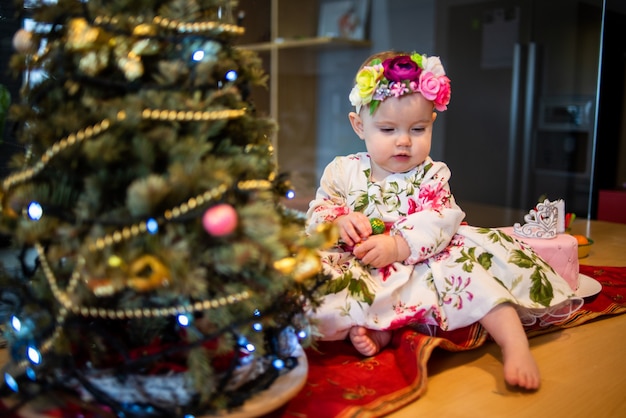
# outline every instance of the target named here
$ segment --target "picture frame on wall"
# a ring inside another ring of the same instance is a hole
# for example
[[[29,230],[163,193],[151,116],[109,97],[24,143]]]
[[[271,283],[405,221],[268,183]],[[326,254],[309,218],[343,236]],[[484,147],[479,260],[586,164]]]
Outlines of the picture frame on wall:
[[[318,32],[319,37],[341,38],[355,40],[365,40],[370,1],[368,0],[338,0],[320,3],[320,14]]]

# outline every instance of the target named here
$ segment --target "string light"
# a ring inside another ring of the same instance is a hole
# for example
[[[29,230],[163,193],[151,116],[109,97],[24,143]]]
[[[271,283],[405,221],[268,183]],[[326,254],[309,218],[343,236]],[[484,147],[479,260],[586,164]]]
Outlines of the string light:
[[[200,62],[204,59],[205,53],[203,50],[196,50],[192,55],[192,60],[196,62]]]
[[[41,205],[37,202],[33,201],[28,205],[27,210],[28,217],[32,220],[36,221],[40,220],[43,215],[43,209]]]
[[[177,317],[177,321],[182,327],[186,327],[189,326],[190,322],[189,318],[187,315],[183,314],[179,314]]]
[[[19,391],[19,387],[17,382],[7,371],[4,376],[6,385],[14,392],[18,392]]]
[[[147,232],[151,234],[155,234],[158,232],[159,228],[158,222],[155,218],[151,218],[146,221],[146,228]]]
[[[282,359],[278,358],[276,359],[274,359],[272,363],[273,367],[278,370],[282,370],[285,366],[285,362]]]
[[[238,76],[237,72],[234,70],[229,70],[225,75],[226,80],[233,82],[237,80]]]
[[[41,363],[42,357],[40,352],[35,347],[31,346],[30,345],[27,349],[27,356],[28,358],[33,364],[38,365]]]
[[[15,332],[19,333],[21,330],[22,325],[20,320],[16,316],[12,316],[11,319],[11,325]]]

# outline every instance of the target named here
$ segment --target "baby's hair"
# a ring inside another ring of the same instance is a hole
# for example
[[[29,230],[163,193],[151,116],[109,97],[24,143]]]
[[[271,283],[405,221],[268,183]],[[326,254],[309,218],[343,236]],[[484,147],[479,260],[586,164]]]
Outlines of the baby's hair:
[[[370,56],[364,61],[362,63],[357,70],[357,74],[362,69],[367,66],[369,66],[372,61],[376,59],[380,59],[382,61],[386,60],[386,59],[401,55],[409,55],[411,54],[403,51],[386,50],[388,51],[382,51],[374,54]]]

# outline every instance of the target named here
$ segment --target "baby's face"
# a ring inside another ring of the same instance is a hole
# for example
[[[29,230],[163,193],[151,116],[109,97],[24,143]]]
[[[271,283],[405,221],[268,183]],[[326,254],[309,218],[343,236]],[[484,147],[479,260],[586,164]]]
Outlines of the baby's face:
[[[381,103],[373,115],[369,115],[369,108],[364,108],[356,118],[361,120],[361,133],[355,126],[355,131],[365,142],[372,164],[372,179],[378,181],[393,173],[400,173],[409,171],[423,162],[429,154],[431,146],[432,128],[436,115],[433,111],[433,104],[418,93],[414,93],[396,98],[390,97]]]

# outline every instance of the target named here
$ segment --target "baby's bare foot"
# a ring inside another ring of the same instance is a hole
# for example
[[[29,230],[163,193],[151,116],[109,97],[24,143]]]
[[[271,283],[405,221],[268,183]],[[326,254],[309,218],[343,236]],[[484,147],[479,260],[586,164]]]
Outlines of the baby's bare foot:
[[[540,374],[539,369],[532,354],[528,348],[524,347],[515,347],[510,350],[503,350],[504,374],[505,381],[511,385],[518,386],[525,389],[534,390],[539,388],[540,384]]]
[[[373,356],[389,343],[391,338],[391,331],[386,331],[370,330],[360,326],[356,326],[351,328],[349,333],[350,339],[354,347],[364,356]]]

